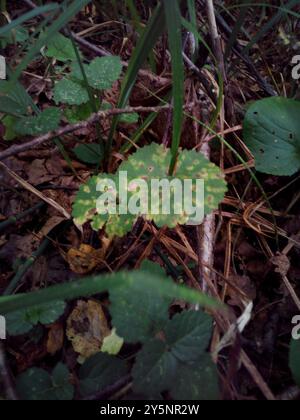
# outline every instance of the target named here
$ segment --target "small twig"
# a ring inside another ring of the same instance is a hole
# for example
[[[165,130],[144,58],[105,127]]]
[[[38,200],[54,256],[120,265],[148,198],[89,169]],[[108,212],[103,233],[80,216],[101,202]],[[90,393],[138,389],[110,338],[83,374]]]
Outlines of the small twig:
[[[5,164],[0,161],[0,167],[7,171],[7,172],[10,176],[27,190],[29,191],[54,208],[59,212],[67,219],[71,219],[71,216],[61,205],[38,190],[29,183],[23,179],[17,174],[6,166]]]
[[[206,216],[202,225],[197,227],[198,250],[199,270],[199,275],[203,292],[208,292],[208,285],[207,278],[214,275],[209,267],[213,267],[214,261],[214,251],[215,229],[215,217],[214,212]],[[225,78],[224,64],[219,35],[216,24],[213,2],[212,0],[207,0],[207,10],[213,44],[220,71]],[[210,149],[209,142],[204,141],[200,148],[200,152],[210,159]]]
[[[59,137],[83,128],[87,128],[91,124],[95,123],[100,118],[106,118],[110,116],[125,114],[136,113],[146,113],[159,112],[163,110],[170,109],[171,105],[161,105],[163,106],[151,107],[128,107],[124,109],[112,109],[98,112],[91,115],[87,120],[73,124],[69,124],[56,130],[50,132],[46,134],[40,136],[28,142],[17,145],[13,145],[4,151],[0,153],[0,161],[5,159],[9,157],[20,153],[32,148],[34,148],[54,138]],[[191,107],[191,104],[187,105]]]
[[[14,389],[12,377],[6,362],[5,350],[4,346],[2,342],[0,342],[0,376],[2,380],[4,387],[7,399],[10,400],[18,400],[17,396]]]

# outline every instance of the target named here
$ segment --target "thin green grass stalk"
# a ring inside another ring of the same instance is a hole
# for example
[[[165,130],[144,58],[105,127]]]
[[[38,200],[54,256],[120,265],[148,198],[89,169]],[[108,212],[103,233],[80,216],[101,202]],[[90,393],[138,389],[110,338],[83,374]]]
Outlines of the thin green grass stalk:
[[[182,24],[187,30],[193,34],[194,38],[198,40],[199,43],[202,43],[207,50],[214,62],[215,63],[218,80],[219,93],[216,104],[216,108],[213,114],[212,119],[209,125],[213,130],[217,122],[223,104],[224,84],[223,78],[221,73],[215,56],[212,50],[198,31],[196,26],[189,22],[184,18],[182,18]]]
[[[15,224],[20,221],[27,216],[42,208],[45,204],[44,202],[40,202],[38,203],[32,207],[17,215],[9,217],[8,219],[2,222],[0,222],[0,234],[6,230],[9,227]]]
[[[120,97],[117,106],[119,108],[125,107],[128,101],[136,80],[138,72],[146,60],[154,46],[157,40],[163,31],[165,26],[165,17],[162,5],[158,5],[136,46],[133,53],[121,87]],[[111,154],[112,145],[115,132],[120,118],[117,116],[113,118],[108,139],[105,150],[105,159],[109,162]]]
[[[33,10],[29,12],[24,14],[18,18],[14,20],[0,29],[0,36],[3,36],[10,32],[18,26],[23,24],[25,22],[35,17],[44,13],[54,12],[60,9],[61,5],[54,3],[40,7],[38,7]],[[5,1],[1,4],[1,10],[3,4],[4,4],[6,8]]]
[[[197,21],[196,4],[196,0],[189,0],[187,1],[189,16],[190,22],[196,29],[197,27]],[[195,62],[198,56],[199,46],[199,39],[194,37],[195,41],[195,51],[192,58],[192,61]]]
[[[280,22],[283,17],[285,17],[286,13],[285,11],[281,10],[280,10],[276,13],[277,14],[271,18],[261,29],[248,44],[245,48],[244,50],[244,54],[248,53],[250,49],[262,39],[278,22]],[[299,0],[290,0],[285,6],[285,7],[288,11],[297,5],[299,5]]]
[[[249,10],[249,7],[245,7],[241,8],[240,12],[233,29],[230,37],[227,43],[225,52],[224,57],[224,61],[227,61],[233,46],[234,46],[237,40],[238,35],[245,21],[247,14]],[[246,0],[242,0],[242,3],[244,4],[248,1]]]
[[[126,4],[128,8],[131,15],[131,16],[135,30],[137,31],[139,35],[142,35],[143,31],[143,26],[142,21],[136,8],[134,0],[126,0]],[[156,66],[155,57],[153,51],[151,50],[149,54],[148,61],[151,69],[155,74],[156,70]]]
[[[45,34],[40,37],[31,48],[21,62],[17,67],[12,78],[14,83],[21,75],[22,71],[26,69],[28,65],[40,51],[42,47],[46,45],[52,37],[64,27],[65,27],[70,20],[88,4],[89,4],[91,0],[74,0],[64,11],[61,15],[56,18],[50,27],[46,30]]]
[[[142,33],[142,29],[141,20],[134,3],[134,0],[126,0],[126,4],[128,8],[131,15],[131,20],[132,18],[133,25],[136,31],[140,34]]]
[[[9,284],[7,288],[5,290],[3,294],[3,296],[7,296],[13,293],[25,274],[34,263],[38,257],[42,255],[50,244],[50,240],[48,238],[44,239],[39,248],[29,257],[25,263],[21,265],[16,274]]]
[[[38,291],[19,294],[12,296],[6,296],[0,297],[0,313],[3,315],[22,309],[26,309],[36,305],[47,303],[58,300],[70,300],[95,295],[115,289],[125,287],[130,287],[137,278],[135,271],[127,271],[86,278],[49,287]],[[160,291],[161,296],[180,299],[193,304],[198,304],[206,307],[217,308],[225,308],[222,304],[200,292],[182,285],[177,285],[176,283],[166,282],[164,277],[153,276],[148,270],[140,273],[147,288],[153,288]]]
[[[240,154],[230,143],[226,141],[224,137],[220,135],[214,130],[209,126],[204,123],[193,116],[186,113],[184,114],[193,120],[203,127],[205,128],[230,150],[234,154],[238,160],[242,163],[249,173],[252,179],[259,189],[260,190],[265,201],[269,207],[273,221],[275,229],[275,237],[277,246],[279,251],[279,241],[278,228],[276,219],[273,208],[267,195],[264,189],[253,170],[249,166],[245,160]]]
[[[177,159],[181,136],[183,122],[183,118],[184,90],[184,69],[182,53],[181,17],[179,6],[177,0],[163,0],[163,4],[165,12],[168,34],[168,39],[171,56],[172,69],[173,95],[173,128],[171,152],[172,156],[169,169],[170,176],[174,171]]]
[[[130,142],[129,141],[124,144],[121,149],[121,153],[126,154],[124,153],[128,153],[131,148],[134,147],[134,144],[137,144],[141,138],[143,134],[154,121],[157,117],[158,115],[157,111],[149,114],[142,124],[131,137]],[[159,103],[159,105],[163,104],[164,103],[170,99],[171,95],[170,93],[165,96],[164,101]]]
[[[229,10],[233,10],[237,8],[250,7],[266,7],[271,9],[275,9],[282,12],[295,17],[299,18],[300,16],[300,14],[296,12],[281,6],[276,6],[271,4],[265,3],[248,3],[241,5],[242,4],[237,5],[227,6],[225,7],[221,5],[219,6],[228,11]]]

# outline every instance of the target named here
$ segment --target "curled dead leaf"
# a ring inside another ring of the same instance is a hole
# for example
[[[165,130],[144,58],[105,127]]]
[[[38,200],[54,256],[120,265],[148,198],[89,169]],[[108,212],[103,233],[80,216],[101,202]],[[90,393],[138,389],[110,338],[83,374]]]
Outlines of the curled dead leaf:
[[[106,318],[100,303],[93,300],[84,301],[80,300],[70,315],[67,321],[67,329],[66,334],[68,338],[72,343],[74,351],[80,355],[79,361],[82,361],[91,356],[101,351],[104,338],[110,334]]]
[[[101,241],[103,245],[100,249],[96,249],[88,245],[82,243],[78,249],[71,248],[68,252],[66,258],[69,264],[72,271],[78,274],[86,274],[91,272],[97,267],[99,268],[104,265],[104,259],[108,249],[110,242],[106,239]]]

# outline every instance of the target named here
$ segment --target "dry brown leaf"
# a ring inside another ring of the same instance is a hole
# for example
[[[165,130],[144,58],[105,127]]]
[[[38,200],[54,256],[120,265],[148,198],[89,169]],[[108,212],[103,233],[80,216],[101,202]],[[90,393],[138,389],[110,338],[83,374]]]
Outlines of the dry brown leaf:
[[[77,305],[70,315],[67,321],[67,329],[66,334],[68,338],[72,343],[74,351],[80,355],[79,361],[81,361],[99,352],[100,352],[104,338],[110,334],[106,318],[100,303],[93,300],[83,301],[77,301]]]
[[[68,251],[66,259],[69,264],[72,271],[78,274],[86,274],[92,271],[97,267],[102,267],[103,263],[110,242],[105,238],[102,242],[103,246],[99,249],[95,249],[89,245],[83,244],[80,245],[79,249],[72,248]]]
[[[53,355],[59,351],[62,348],[64,339],[64,331],[63,327],[61,323],[54,323],[56,324],[52,324],[49,330],[46,344],[47,352]]]

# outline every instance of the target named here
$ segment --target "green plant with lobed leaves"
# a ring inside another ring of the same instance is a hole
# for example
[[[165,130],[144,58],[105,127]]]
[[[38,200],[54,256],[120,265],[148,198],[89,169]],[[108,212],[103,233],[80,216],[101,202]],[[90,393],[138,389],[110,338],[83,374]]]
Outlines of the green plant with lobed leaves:
[[[184,150],[180,152],[176,166],[176,171],[171,177],[168,173],[171,157],[170,150],[161,145],[151,144],[140,149],[120,165],[117,175],[103,174],[92,177],[86,184],[82,185],[76,197],[73,209],[73,216],[76,223],[81,225],[92,219],[92,227],[97,231],[105,226],[107,236],[123,236],[131,230],[137,217],[142,216],[143,212],[137,215],[125,214],[119,214],[119,203],[116,214],[98,214],[96,208],[96,201],[100,194],[97,190],[97,184],[102,180],[106,182],[110,180],[114,182],[118,191],[119,185],[118,172],[126,172],[128,179],[128,187],[126,192],[129,200],[136,192],[137,188],[131,190],[130,181],[138,179],[145,180],[150,187],[151,179],[165,179],[171,182],[175,178],[183,181],[187,179],[195,180],[202,179],[205,183],[204,213],[208,214],[217,208],[218,204],[222,201],[226,190],[226,184],[218,167],[206,159],[203,155],[193,151]],[[151,214],[150,204],[148,213],[144,215],[146,219],[153,220],[160,227],[164,226],[175,227],[178,223],[185,224],[190,218],[183,210],[178,214],[174,197],[174,192],[170,193],[170,214],[163,214],[161,208],[159,214]],[[151,188],[149,188],[149,203],[151,203]],[[193,200],[193,205],[201,205]],[[120,202],[118,195],[115,202]]]
[[[2,81],[0,85],[0,111],[4,113],[2,121],[6,129],[4,140],[11,141],[18,137],[26,135],[34,136],[45,134],[58,128],[63,115],[68,122],[73,123],[86,120],[92,113],[111,106],[106,103],[102,103],[100,99],[102,91],[112,87],[113,83],[120,78],[122,67],[120,57],[116,56],[102,57],[97,57],[88,64],[82,64],[83,70],[79,64],[77,55],[71,40],[58,32],[48,43],[43,55],[64,65],[55,68],[58,73],[64,72],[63,68],[70,68],[71,71],[54,84],[53,98],[58,107],[49,107],[41,112],[34,104],[31,98],[25,90],[19,83],[15,87],[11,82]],[[73,151],[80,160],[90,164],[99,164],[103,158],[103,149],[100,144],[82,144],[75,147]],[[135,114],[129,115],[125,114],[120,117],[120,122],[129,123],[137,122],[139,116]],[[60,110],[59,105],[64,105],[64,111]],[[28,115],[34,111],[35,115]]]
[[[161,267],[149,261],[145,261],[140,270],[124,276],[121,284],[113,286],[120,278],[120,274],[108,278],[112,284],[109,288],[110,312],[113,326],[127,344],[142,344],[142,349],[137,352],[134,363],[121,358],[103,353],[98,353],[85,361],[78,371],[80,397],[87,397],[100,392],[113,383],[130,373],[133,379],[133,391],[147,398],[162,399],[162,393],[168,391],[175,400],[186,399],[195,400],[218,399],[218,384],[216,367],[207,352],[212,330],[212,318],[201,311],[184,311],[175,315],[170,319],[169,310],[173,296],[184,297],[183,288],[170,293],[172,280],[167,277]],[[17,377],[17,391],[22,399],[73,399],[74,387],[70,384],[68,368],[60,363],[51,374],[40,368],[32,368]],[[54,302],[27,309],[27,320],[49,323],[55,321],[64,312],[64,302]],[[17,319],[24,319],[19,313],[24,313],[24,310],[10,312],[8,316],[11,333],[15,334],[27,331],[27,325],[21,324],[25,328],[17,330],[13,328]],[[191,301],[198,300],[198,293],[191,291],[190,297],[184,295]],[[210,306],[217,304],[205,297],[203,301]],[[164,284],[165,293],[161,292],[163,288],[157,287],[159,283]],[[0,310],[3,312],[3,298],[0,298]],[[145,277],[151,278],[151,283],[145,284]],[[128,281],[133,274],[137,280]],[[12,302],[12,298],[5,299]],[[33,317],[34,313],[39,315]],[[52,312],[49,312],[52,305]]]

